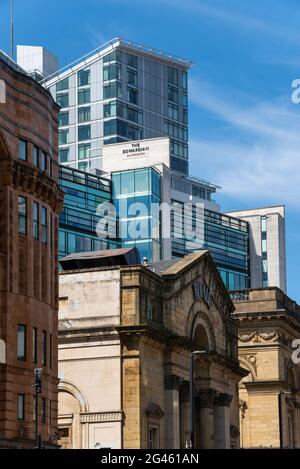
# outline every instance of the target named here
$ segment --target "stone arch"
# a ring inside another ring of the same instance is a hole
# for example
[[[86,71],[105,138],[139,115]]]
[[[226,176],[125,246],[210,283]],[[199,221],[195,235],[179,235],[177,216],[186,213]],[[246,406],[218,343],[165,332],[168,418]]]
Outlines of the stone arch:
[[[239,357],[239,361],[241,366],[250,372],[249,373],[246,377],[244,377],[240,383],[240,385],[243,385],[244,382],[254,382],[256,378],[256,371],[254,366],[248,361],[245,358]]]
[[[197,337],[204,341],[207,340],[207,349],[210,351],[214,351],[216,348],[216,344],[215,337],[213,329],[211,322],[207,313],[202,310],[206,309],[201,303],[195,302],[192,306],[189,312],[186,325],[186,334],[194,343],[195,337],[197,340]],[[205,333],[206,335],[206,340],[205,337]]]
[[[5,137],[2,130],[0,128],[0,160],[5,159],[12,159],[11,153]]]
[[[61,392],[65,392],[70,394],[75,398],[78,400],[80,407],[80,412],[89,412],[89,408],[88,401],[86,397],[83,392],[79,390],[79,388],[70,381],[65,379],[61,379],[59,384],[58,387],[58,391]]]

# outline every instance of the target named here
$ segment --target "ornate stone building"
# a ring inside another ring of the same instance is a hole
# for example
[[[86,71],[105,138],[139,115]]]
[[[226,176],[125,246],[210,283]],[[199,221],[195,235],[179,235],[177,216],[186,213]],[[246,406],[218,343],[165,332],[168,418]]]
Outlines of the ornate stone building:
[[[62,195],[58,187],[57,142],[58,108],[50,94],[0,51],[0,77],[4,92],[1,98],[0,113],[0,352],[0,447],[30,448],[35,445],[34,380],[34,368],[42,368],[42,389],[39,397],[38,430],[44,446],[52,446],[56,444],[55,436],[57,431],[57,318],[58,302],[57,241],[58,215],[62,201]]]
[[[239,366],[237,344],[237,323],[232,319],[233,305],[209,253],[205,251],[194,253],[180,260],[163,261],[150,265],[113,265],[114,251],[108,251],[107,267],[101,253],[71,255],[61,262],[64,270],[60,275],[59,346],[59,414],[60,442],[64,448],[185,448],[189,438],[189,357],[192,350],[205,350],[206,354],[195,356],[194,390],[195,394],[195,448],[220,448],[239,447],[239,425],[238,384],[247,372]],[[101,263],[97,264],[97,254],[102,256]]]
[[[241,448],[266,447],[300,448],[300,366],[297,362],[300,354],[292,346],[294,339],[300,339],[300,307],[277,288],[265,288],[267,289],[249,290],[231,293],[235,305],[236,311],[233,316],[239,321],[239,359],[242,367],[248,369],[249,373],[240,383],[240,414]]]

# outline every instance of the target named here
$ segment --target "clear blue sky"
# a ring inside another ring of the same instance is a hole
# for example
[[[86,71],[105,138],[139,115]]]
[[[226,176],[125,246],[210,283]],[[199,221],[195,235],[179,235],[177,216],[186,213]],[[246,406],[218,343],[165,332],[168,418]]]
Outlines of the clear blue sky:
[[[286,203],[287,227],[288,294],[300,303],[299,279],[300,243],[300,104],[296,105],[291,102],[291,82],[300,76],[300,17],[299,0],[59,0],[15,0],[15,41],[20,44],[43,45],[59,57],[61,66],[65,65],[110,39],[119,36],[191,59],[195,64],[190,74],[189,92],[190,102],[190,151],[191,173],[221,185],[224,190],[217,196],[224,211]],[[0,0],[0,48],[9,52],[9,0]]]

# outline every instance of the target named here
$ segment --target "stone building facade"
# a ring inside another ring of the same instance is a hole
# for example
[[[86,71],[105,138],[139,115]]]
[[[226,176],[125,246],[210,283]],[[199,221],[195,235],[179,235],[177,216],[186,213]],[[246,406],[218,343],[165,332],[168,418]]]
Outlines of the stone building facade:
[[[1,352],[0,375],[0,447],[12,447],[25,448],[35,446],[34,386],[34,368],[42,368],[42,389],[39,398],[38,428],[43,446],[55,446],[57,429],[57,331],[58,285],[57,249],[58,215],[62,202],[62,194],[58,186],[57,120],[59,108],[45,89],[32,79],[4,54],[0,53],[0,78],[5,85],[5,95],[0,104],[0,306],[0,345]]]
[[[60,275],[59,342],[59,414],[60,442],[63,448],[185,448],[189,440],[189,357],[192,350],[205,350],[206,354],[195,356],[194,390],[195,394],[195,448],[222,448],[239,447],[239,405],[238,390],[239,382],[248,373],[238,364],[237,325],[232,318],[233,305],[209,253],[201,250],[180,260],[162,261],[148,266],[138,265],[99,267],[63,271]]]
[[[298,340],[298,350],[300,341],[300,307],[277,288],[248,290],[231,293],[237,311],[233,315],[239,322],[239,358],[241,365],[250,372],[240,383],[240,417],[241,447],[246,448],[267,447],[280,448],[300,448],[300,373],[299,354],[295,348],[297,344],[293,340]]]

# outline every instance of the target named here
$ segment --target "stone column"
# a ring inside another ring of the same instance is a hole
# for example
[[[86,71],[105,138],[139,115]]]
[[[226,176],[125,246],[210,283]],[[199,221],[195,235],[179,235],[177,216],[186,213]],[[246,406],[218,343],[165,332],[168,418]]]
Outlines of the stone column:
[[[209,390],[198,393],[196,401],[196,419],[195,425],[196,429],[195,442],[195,447],[197,448],[210,449],[215,447],[214,436],[214,404],[216,392],[213,390]]]
[[[185,381],[181,384],[179,396],[180,402],[180,448],[185,450],[187,443],[190,442],[189,423],[190,407],[189,382]]]
[[[165,377],[165,449],[180,449],[180,441],[179,418],[179,390],[181,381],[179,377],[175,375],[169,375]]]
[[[214,421],[214,428],[215,444],[215,448],[222,449],[230,449],[230,411],[229,409],[232,396],[225,393],[221,393],[215,398]]]

